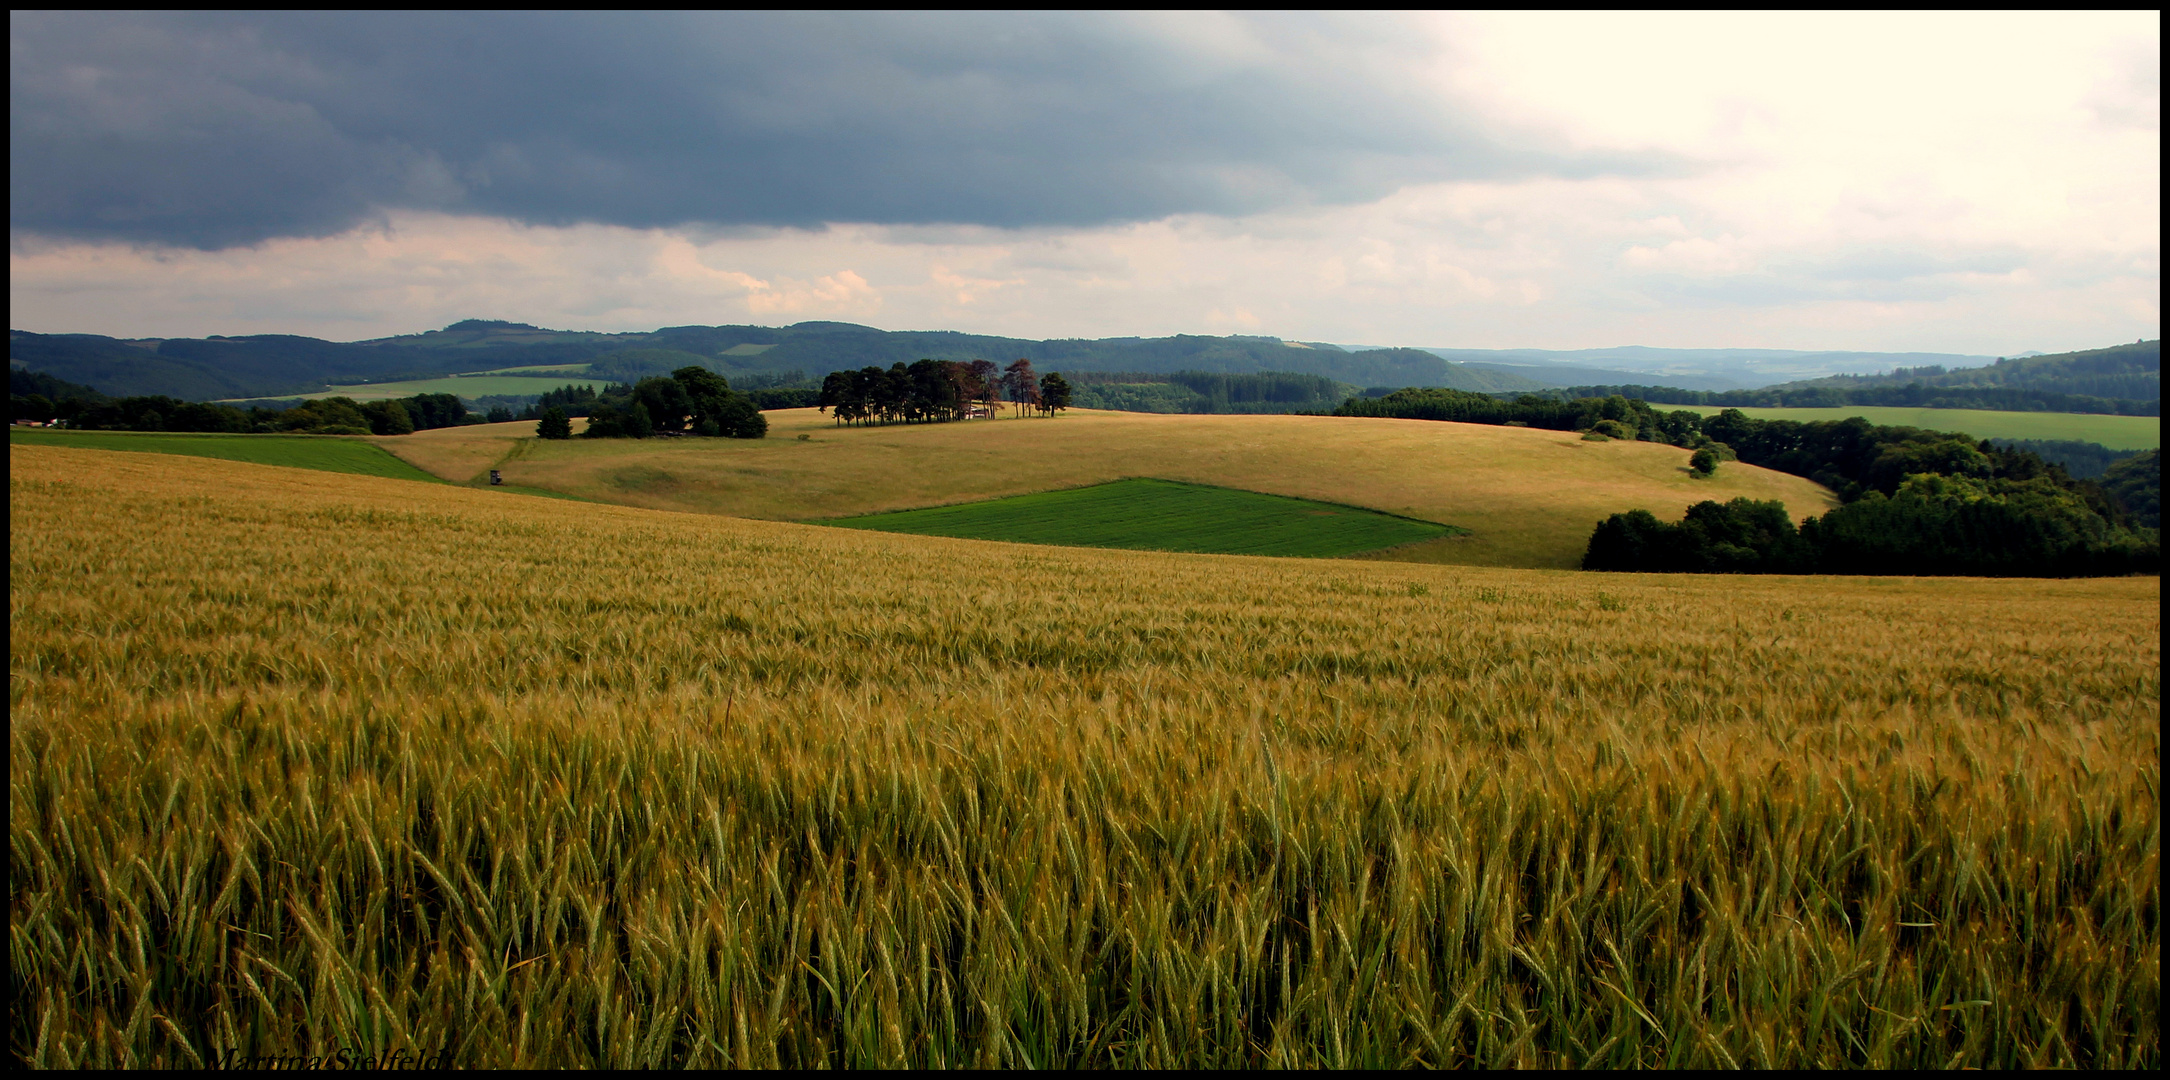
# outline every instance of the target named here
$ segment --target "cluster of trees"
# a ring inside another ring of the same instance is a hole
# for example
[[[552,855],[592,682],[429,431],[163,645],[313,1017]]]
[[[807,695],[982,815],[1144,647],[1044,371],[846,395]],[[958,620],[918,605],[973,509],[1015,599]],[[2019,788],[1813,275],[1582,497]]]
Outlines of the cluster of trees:
[[[589,418],[586,438],[642,438],[688,434],[740,438],[764,438],[769,425],[752,400],[732,390],[725,378],[702,366],[687,365],[664,377],[646,377],[631,385],[616,384],[597,394],[571,395]],[[544,439],[570,438],[569,414],[561,403],[542,407],[537,434]],[[567,386],[566,391],[587,389]]]
[[[303,400],[287,407],[260,405],[245,408],[212,402],[191,402],[161,395],[112,398],[44,376],[50,385],[31,382],[31,393],[11,393],[12,420],[54,423],[73,429],[218,433],[275,433],[397,435],[427,429],[512,419],[511,413],[488,418],[470,413],[455,394],[424,394],[406,398],[364,402],[342,397]]]
[[[1795,527],[1782,502],[1739,499],[1723,504],[1708,500],[1693,506],[1679,523],[1661,522],[1646,509],[1612,515],[1594,529],[1582,566],[1602,571],[2074,577],[2160,572],[2159,531],[2125,527],[2106,518],[2077,493],[2044,476],[2025,480],[1991,479],[1930,473],[1909,475],[1891,497],[1877,491]]]
[[[1070,406],[1073,390],[1060,373],[1037,376],[1029,359],[1019,359],[1003,369],[986,360],[959,361],[922,358],[910,364],[898,362],[886,370],[872,365],[855,371],[832,371],[824,380],[815,405],[833,414],[838,423],[944,422],[966,418],[976,404],[991,410],[998,401],[1008,400],[1020,411],[1031,410],[1045,416]]]

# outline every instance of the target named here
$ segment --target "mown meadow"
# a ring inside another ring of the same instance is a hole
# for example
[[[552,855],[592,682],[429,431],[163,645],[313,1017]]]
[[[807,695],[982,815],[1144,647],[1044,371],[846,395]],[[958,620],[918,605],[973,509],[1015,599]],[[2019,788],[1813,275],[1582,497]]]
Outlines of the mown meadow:
[[[1616,575],[1034,547],[648,511],[198,458],[11,445],[10,1046],[29,1066],[191,1066],[242,1057],[446,1052],[455,1066],[1604,1066],[2159,1067],[2160,624],[2157,579],[2018,581]]]

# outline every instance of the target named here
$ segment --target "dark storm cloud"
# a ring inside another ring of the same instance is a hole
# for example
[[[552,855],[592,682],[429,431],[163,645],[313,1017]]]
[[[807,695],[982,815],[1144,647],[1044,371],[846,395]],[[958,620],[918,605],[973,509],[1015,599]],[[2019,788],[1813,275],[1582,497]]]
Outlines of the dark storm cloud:
[[[1150,22],[1087,15],[148,15],[19,13],[11,16],[11,226],[19,233],[213,248],[339,232],[392,207],[491,214],[531,223],[811,225],[829,221],[1082,226],[1186,212],[1246,213],[1294,203],[1369,200],[1413,181],[1645,171],[1656,163],[1502,147],[1412,79],[1420,45],[1393,25],[1298,19]]]

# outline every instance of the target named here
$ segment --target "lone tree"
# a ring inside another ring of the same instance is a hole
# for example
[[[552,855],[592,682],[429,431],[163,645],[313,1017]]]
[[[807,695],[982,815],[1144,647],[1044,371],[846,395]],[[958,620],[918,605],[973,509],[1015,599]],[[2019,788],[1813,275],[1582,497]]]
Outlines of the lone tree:
[[[539,438],[547,440],[563,440],[571,438],[571,427],[569,419],[563,409],[554,405],[547,409],[538,423],[537,434]]]
[[[1692,475],[1700,478],[1712,475],[1719,463],[1719,459],[1717,455],[1711,448],[1705,447],[1694,452],[1690,460],[1690,470]]]
[[[1042,378],[1039,387],[1040,408],[1044,414],[1052,415],[1057,411],[1069,407],[1072,395],[1071,385],[1058,373],[1051,372]]]

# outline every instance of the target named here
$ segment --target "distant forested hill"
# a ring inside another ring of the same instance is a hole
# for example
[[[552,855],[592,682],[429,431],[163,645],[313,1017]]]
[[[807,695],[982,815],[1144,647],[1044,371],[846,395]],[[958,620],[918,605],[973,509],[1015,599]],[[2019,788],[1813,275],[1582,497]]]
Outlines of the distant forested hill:
[[[1715,392],[1646,385],[1587,385],[1544,391],[1545,396],[1570,399],[1616,395],[1661,404],[1731,407],[1821,407],[1876,406],[1946,408],[2148,416],[2160,416],[2160,340],[2095,350],[2004,360],[1979,368],[1902,368],[1886,375],[1829,377],[1756,389]]]
[[[10,333],[13,364],[114,396],[161,395],[190,400],[316,395],[333,385],[396,381],[484,371],[517,370],[626,381],[700,363],[728,377],[772,385],[788,378],[815,385],[829,371],[935,359],[1031,360],[1040,371],[1251,374],[1278,372],[1315,376],[1379,390],[1431,386],[1487,393],[1533,392],[1579,380],[1660,381],[1665,378],[1560,363],[1585,354],[1548,354],[1470,353],[1443,358],[1440,350],[1401,348],[1347,350],[1259,336],[1071,339],[1035,340],[939,331],[888,331],[841,322],[807,322],[785,327],[738,325],[664,327],[650,332],[611,334],[554,330],[506,321],[469,319],[426,333],[347,343],[284,335],[126,340],[87,334]],[[1683,404],[1939,404],[1964,398],[1970,407],[2116,412],[2102,401],[2159,400],[2159,342],[2091,352],[2008,361],[1980,369],[1911,368],[1898,385],[1887,375],[1713,395],[1705,391],[1634,387],[1667,395],[1648,399]],[[1590,351],[1589,359],[1636,358],[1652,350]]]
[[[1941,366],[1899,368],[1881,375],[1844,375],[1779,385],[1767,389],[1782,390],[1887,387],[1917,384],[1935,388],[2005,388],[2113,399],[2160,400],[2160,339],[2091,350],[2000,360],[1984,367],[1947,369]]]
[[[1497,391],[1539,388],[1544,384],[1509,373],[1469,371],[1418,349],[1385,349],[1350,352],[1255,336],[1028,340],[951,332],[890,332],[847,323],[809,322],[786,327],[730,325],[668,327],[645,333],[609,334],[559,331],[497,320],[467,320],[427,333],[348,343],[279,335],[126,341],[97,335],[10,332],[10,355],[15,365],[117,396],[160,394],[191,400],[322,394],[329,385],[392,381],[482,371],[585,367],[579,374],[625,381],[691,364],[703,364],[729,377],[787,373],[816,382],[829,371],[934,359],[1030,360],[1042,371],[1253,374],[1274,371],[1317,376],[1357,386],[1446,386]]]

